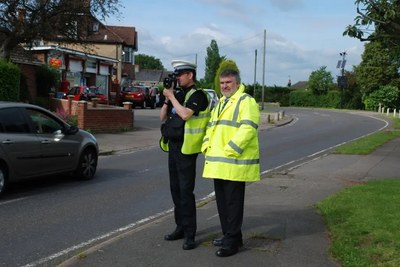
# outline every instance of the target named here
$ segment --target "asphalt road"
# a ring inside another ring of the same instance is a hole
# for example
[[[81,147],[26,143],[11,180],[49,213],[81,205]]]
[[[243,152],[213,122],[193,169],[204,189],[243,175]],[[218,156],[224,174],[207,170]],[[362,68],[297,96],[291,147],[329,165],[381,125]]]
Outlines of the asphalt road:
[[[39,179],[14,185],[0,202],[0,266],[48,266],[62,261],[72,254],[76,254],[85,247],[101,242],[114,235],[134,228],[167,212],[172,206],[168,183],[167,153],[160,153],[159,147],[132,153],[119,154],[100,158],[97,175],[94,180],[86,182],[72,180],[68,177],[54,177]],[[288,108],[285,112],[295,118],[290,125],[259,132],[261,169],[264,174],[295,165],[327,152],[333,147],[383,128],[387,125],[385,121],[368,117],[332,111],[293,109]],[[141,110],[135,113],[135,127],[141,127],[159,129],[158,110]],[[200,178],[204,161],[202,154],[198,159],[198,177],[195,191],[197,199],[201,199],[213,192],[212,180]],[[171,231],[175,227],[171,221]]]

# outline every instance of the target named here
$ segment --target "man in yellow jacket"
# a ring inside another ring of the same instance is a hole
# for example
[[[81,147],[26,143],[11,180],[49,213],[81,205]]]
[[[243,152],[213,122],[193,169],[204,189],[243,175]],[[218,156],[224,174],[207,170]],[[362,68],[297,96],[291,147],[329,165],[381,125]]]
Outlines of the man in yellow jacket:
[[[216,256],[225,257],[234,255],[243,244],[241,228],[243,220],[245,189],[245,182],[260,181],[258,130],[258,125],[260,117],[259,107],[254,98],[244,92],[244,85],[240,84],[240,77],[237,71],[230,69],[225,69],[219,76],[220,80],[221,92],[224,96],[217,107],[213,109],[202,146],[202,152],[205,156],[205,163],[203,177],[214,179],[214,186],[219,217],[222,230],[223,238],[214,238],[213,244],[221,247],[216,252]]]

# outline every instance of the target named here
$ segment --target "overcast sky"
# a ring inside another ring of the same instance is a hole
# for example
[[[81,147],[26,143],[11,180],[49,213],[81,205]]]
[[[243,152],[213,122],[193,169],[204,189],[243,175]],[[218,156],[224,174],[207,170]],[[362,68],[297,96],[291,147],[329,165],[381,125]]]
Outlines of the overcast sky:
[[[181,0],[124,0],[121,19],[110,18],[104,23],[108,25],[135,26],[138,33],[138,52],[159,58],[168,70],[172,70],[171,61],[175,59],[183,59],[195,62],[197,53],[198,78],[204,77],[206,50],[212,39],[216,40],[221,54],[236,62],[241,73],[242,83],[252,84],[254,80],[255,60],[255,49],[257,52],[256,79],[262,85],[264,30],[266,30],[265,85],[286,86],[290,75],[293,84],[299,81],[307,81],[311,72],[325,65],[334,77],[340,72],[336,68],[337,61],[341,59],[339,53],[345,50],[348,52],[346,70],[360,63],[364,45],[356,39],[341,35],[347,25],[352,24],[357,15],[354,0]]]

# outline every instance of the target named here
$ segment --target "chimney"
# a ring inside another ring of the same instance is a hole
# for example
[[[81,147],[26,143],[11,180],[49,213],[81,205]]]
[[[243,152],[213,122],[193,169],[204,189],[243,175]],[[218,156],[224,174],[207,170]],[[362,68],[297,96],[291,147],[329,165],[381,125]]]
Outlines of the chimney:
[[[139,72],[139,64],[135,64],[135,73]]]

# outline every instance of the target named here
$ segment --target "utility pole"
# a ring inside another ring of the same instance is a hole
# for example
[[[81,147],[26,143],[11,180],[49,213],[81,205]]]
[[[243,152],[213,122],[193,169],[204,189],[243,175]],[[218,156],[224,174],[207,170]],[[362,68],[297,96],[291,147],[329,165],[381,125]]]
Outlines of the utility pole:
[[[196,52],[195,59],[195,63],[197,66],[197,54]]]
[[[255,51],[255,62],[254,77],[254,89],[253,96],[255,99],[256,95],[256,75],[257,59],[257,48]]]
[[[264,41],[263,58],[263,69],[262,86],[262,108],[260,109],[264,110],[264,93],[265,77],[265,62],[266,46],[266,29],[264,29]]]

